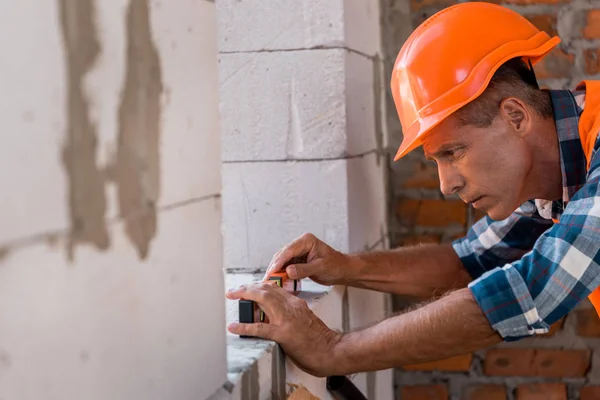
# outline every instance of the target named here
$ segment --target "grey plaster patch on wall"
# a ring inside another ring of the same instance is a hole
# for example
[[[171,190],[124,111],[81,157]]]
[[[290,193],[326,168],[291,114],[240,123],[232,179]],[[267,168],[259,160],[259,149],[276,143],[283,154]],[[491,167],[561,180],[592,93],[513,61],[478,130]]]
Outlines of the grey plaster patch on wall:
[[[126,31],[127,37],[126,73],[119,113],[119,129],[116,159],[108,172],[117,185],[120,217],[124,220],[126,234],[137,250],[139,256],[142,260],[148,256],[151,242],[157,231],[157,206],[160,190],[160,131],[161,111],[160,100],[163,89],[159,55],[152,37],[149,5],[147,0],[131,0],[127,13]],[[132,214],[138,214],[138,218],[127,218]]]
[[[12,364],[11,358],[10,356],[6,351],[0,350],[0,368],[1,368],[5,370],[11,369],[10,368]]]
[[[8,255],[10,251],[11,250],[7,247],[0,246],[0,262],[2,262],[4,258],[6,258]]]
[[[83,79],[93,66],[100,52],[100,45],[98,41],[93,0],[59,0],[59,7],[63,41],[65,49],[67,80],[67,136],[62,156],[62,160],[68,174],[70,229],[67,245],[68,258],[72,261],[75,246],[79,244],[89,244],[104,251],[109,247],[110,241],[104,217],[106,208],[104,177],[96,162],[97,136],[96,127],[89,118],[90,108],[83,89]]]

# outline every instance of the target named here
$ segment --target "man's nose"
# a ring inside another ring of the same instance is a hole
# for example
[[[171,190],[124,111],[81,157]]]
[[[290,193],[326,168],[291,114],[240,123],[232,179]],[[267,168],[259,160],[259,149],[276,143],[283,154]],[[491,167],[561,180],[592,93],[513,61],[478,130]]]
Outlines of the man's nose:
[[[464,184],[463,180],[461,176],[456,169],[450,166],[438,164],[438,171],[440,182],[440,189],[442,193],[446,196],[452,195],[457,192],[462,188]]]

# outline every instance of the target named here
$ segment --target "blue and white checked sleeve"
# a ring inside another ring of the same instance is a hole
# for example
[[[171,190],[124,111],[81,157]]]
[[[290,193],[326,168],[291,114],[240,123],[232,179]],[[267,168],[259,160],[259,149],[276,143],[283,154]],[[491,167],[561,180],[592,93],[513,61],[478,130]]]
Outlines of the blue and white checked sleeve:
[[[600,285],[600,157],[595,157],[585,185],[571,198],[558,223],[554,224],[540,235],[531,249],[519,259],[488,271],[469,284],[470,289],[494,329],[508,342],[539,333],[546,333],[551,325],[565,315]],[[486,253],[499,254],[498,261],[504,259],[505,251],[494,251],[494,245],[481,252],[478,248],[480,242],[484,249],[489,241],[508,242],[505,235],[498,240],[486,230],[466,244],[460,241],[454,245],[459,255],[469,246],[475,251],[470,255],[466,255],[466,264],[470,263],[469,258],[483,260],[486,266],[493,260],[492,256],[487,257]],[[529,214],[526,206],[520,213]],[[522,218],[515,218],[516,225]],[[537,237],[537,231],[529,234]],[[514,226],[506,232],[516,230]],[[519,231],[521,235],[528,233]]]

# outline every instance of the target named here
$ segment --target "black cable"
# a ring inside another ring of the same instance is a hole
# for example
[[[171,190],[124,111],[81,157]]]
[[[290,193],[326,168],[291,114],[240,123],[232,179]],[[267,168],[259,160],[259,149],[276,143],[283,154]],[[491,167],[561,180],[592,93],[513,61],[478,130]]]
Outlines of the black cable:
[[[327,390],[329,390],[337,400],[368,400],[358,388],[345,376],[331,376],[326,378],[326,384]]]

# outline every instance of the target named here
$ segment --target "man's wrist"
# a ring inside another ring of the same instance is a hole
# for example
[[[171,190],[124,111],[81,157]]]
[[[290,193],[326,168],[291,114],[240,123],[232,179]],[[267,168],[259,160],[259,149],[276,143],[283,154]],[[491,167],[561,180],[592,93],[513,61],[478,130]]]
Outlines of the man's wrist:
[[[367,268],[367,263],[360,253],[353,254],[346,254],[348,260],[347,265],[343,273],[342,280],[341,284],[350,285],[353,283],[359,282],[362,280],[364,272]]]
[[[332,348],[331,354],[328,358],[328,371],[327,375],[347,375],[358,371],[352,361],[352,356],[357,337],[356,336],[356,332],[348,332],[346,333],[338,333],[339,335]]]

